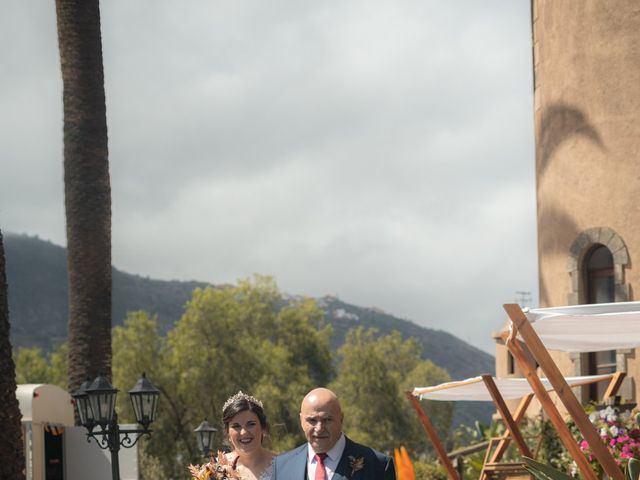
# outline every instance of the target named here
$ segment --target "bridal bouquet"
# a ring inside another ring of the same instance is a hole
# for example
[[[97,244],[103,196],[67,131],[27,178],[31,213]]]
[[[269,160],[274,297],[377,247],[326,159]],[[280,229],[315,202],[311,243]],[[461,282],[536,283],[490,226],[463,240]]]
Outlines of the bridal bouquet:
[[[218,452],[217,458],[212,456],[210,462],[202,465],[189,465],[188,468],[194,480],[221,480],[238,479],[242,477],[234,470],[232,462],[229,461],[223,452]]]

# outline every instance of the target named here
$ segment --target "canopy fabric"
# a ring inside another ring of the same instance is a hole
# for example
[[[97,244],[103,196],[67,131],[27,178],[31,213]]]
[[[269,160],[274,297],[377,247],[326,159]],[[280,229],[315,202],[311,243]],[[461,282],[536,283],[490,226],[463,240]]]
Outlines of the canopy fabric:
[[[492,401],[492,398],[483,381],[481,375],[464,380],[444,383],[436,386],[414,388],[412,394],[423,399],[442,401]],[[504,400],[518,399],[533,392],[526,378],[500,378],[492,377]],[[615,374],[607,374],[603,375],[596,375],[569,377],[564,378],[570,386],[578,386],[611,379]],[[540,378],[547,391],[552,391],[553,387],[546,378]]]
[[[634,348],[640,346],[640,302],[621,302],[617,303],[582,305],[550,308],[532,309],[524,312],[547,349],[571,352],[587,352],[602,351],[626,348]]]

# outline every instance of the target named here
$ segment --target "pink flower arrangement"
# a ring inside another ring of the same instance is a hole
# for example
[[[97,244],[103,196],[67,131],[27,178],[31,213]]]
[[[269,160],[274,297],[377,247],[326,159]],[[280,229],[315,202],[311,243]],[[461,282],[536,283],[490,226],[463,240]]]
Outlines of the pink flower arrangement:
[[[622,413],[615,407],[607,406],[605,409],[592,412],[589,417],[590,420],[597,430],[602,441],[608,448],[618,465],[625,468],[630,458],[640,458],[640,431],[629,410]],[[587,441],[582,439],[579,444],[580,449],[586,454],[590,462],[597,466],[597,462]]]

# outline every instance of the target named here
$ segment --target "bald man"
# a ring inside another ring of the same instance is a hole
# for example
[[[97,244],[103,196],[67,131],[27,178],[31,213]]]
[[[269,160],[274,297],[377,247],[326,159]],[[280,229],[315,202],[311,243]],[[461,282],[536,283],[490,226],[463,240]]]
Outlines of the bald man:
[[[342,433],[343,414],[339,400],[333,392],[325,388],[317,388],[308,393],[302,401],[300,413],[300,422],[308,442],[295,449],[277,456],[274,463],[273,478],[277,480],[344,480],[348,479],[387,480],[395,480],[396,476],[392,458],[363,445],[353,442]]]

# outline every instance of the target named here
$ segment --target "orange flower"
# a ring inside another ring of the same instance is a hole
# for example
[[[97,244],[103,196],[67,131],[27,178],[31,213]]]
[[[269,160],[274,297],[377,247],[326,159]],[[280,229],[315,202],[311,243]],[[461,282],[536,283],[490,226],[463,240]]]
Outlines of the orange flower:
[[[407,451],[405,447],[401,446],[399,450],[394,448],[394,457],[396,469],[397,476],[397,480],[415,480],[415,474],[414,470],[413,465],[410,459]]]

